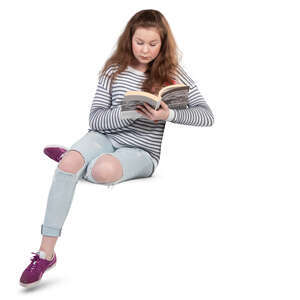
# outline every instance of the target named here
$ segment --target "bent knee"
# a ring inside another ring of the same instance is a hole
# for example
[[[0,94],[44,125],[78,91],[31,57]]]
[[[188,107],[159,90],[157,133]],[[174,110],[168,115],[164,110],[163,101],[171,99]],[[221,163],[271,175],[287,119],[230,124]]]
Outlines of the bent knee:
[[[78,172],[84,165],[84,161],[85,162],[83,157],[82,154],[77,151],[73,150],[72,150],[65,153],[58,166],[61,170],[66,171],[64,172],[74,173]]]
[[[91,171],[93,179],[98,182],[101,183],[109,183],[114,182],[121,178],[123,175],[123,169],[121,164],[119,160],[113,156],[108,154],[109,155],[103,155],[97,159],[97,160]]]

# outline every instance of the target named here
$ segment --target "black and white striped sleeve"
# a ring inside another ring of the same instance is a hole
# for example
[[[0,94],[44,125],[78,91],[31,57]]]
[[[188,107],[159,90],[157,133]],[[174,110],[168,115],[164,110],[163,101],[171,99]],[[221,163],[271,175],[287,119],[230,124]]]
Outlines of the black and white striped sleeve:
[[[176,123],[187,125],[198,126],[212,126],[214,122],[214,116],[210,108],[201,94],[196,84],[180,65],[178,68],[178,78],[177,78],[179,82],[187,85],[190,87],[188,97],[188,107],[185,109],[173,109],[174,113],[174,116],[171,122]]]
[[[121,109],[120,105],[112,107],[112,97],[109,90],[111,80],[105,75],[101,75],[98,82],[96,91],[93,100],[89,116],[89,125],[92,130],[101,131],[123,128],[133,123],[135,121],[131,119],[126,119],[124,120],[120,118]],[[105,73],[108,74],[113,71],[112,67]]]

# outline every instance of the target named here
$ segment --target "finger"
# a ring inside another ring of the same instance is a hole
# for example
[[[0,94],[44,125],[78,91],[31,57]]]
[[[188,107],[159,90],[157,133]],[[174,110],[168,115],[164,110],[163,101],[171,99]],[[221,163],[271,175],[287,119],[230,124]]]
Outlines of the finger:
[[[151,116],[151,114],[147,111],[148,110],[143,107],[140,108],[140,109],[143,114],[144,115],[150,118]]]
[[[153,113],[154,109],[149,105],[146,103],[144,103],[144,105],[148,110],[150,113]]]
[[[146,109],[142,106],[139,105],[135,108],[141,111],[144,111]]]
[[[142,108],[144,112],[145,113],[151,118],[153,115],[155,111],[156,110],[152,109],[151,108],[148,104],[148,106],[146,109],[145,107]],[[148,110],[148,107],[150,108],[151,110],[152,111]]]
[[[136,110],[138,112],[141,114],[145,115],[145,113],[144,113],[142,108],[141,107],[137,107]]]
[[[168,108],[168,105],[163,101],[161,101],[161,106],[164,110]]]

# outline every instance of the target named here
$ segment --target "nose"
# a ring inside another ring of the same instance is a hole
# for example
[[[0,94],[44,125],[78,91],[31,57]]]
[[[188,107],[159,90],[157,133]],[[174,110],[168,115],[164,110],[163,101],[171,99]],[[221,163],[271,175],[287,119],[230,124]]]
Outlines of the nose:
[[[142,49],[142,53],[148,53],[148,46],[145,45]]]

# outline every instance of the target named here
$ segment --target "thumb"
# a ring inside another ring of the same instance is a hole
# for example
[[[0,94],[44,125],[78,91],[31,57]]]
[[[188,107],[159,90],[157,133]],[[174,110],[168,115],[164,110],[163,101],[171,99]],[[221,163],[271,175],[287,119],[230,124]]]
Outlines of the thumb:
[[[164,110],[167,106],[168,108],[168,105],[163,101],[161,101],[161,105]]]

